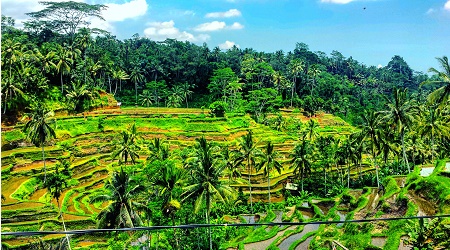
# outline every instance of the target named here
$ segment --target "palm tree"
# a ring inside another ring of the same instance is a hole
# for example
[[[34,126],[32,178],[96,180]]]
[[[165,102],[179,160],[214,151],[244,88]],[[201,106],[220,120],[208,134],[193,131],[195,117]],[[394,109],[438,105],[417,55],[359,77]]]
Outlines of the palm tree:
[[[224,202],[233,196],[232,189],[221,181],[220,178],[224,169],[224,164],[220,163],[219,147],[215,147],[208,143],[204,137],[195,139],[197,143],[196,147],[195,154],[192,164],[193,169],[191,181],[191,184],[184,188],[185,192],[181,195],[184,196],[183,201],[185,201],[190,198],[195,199],[195,212],[198,212],[203,204],[205,203],[206,207],[206,219],[208,224],[210,224],[210,211],[212,202],[217,201]],[[208,227],[210,249],[212,249],[211,229]]]
[[[274,151],[274,147],[272,143],[269,141],[266,146],[265,148],[265,152],[261,154],[258,154],[258,158],[262,161],[257,165],[257,169],[259,172],[262,168],[265,176],[267,177],[268,181],[268,188],[269,206],[269,208],[271,203],[270,188],[270,173],[273,169],[277,170],[278,173],[281,174],[282,165],[276,159],[278,155],[276,151]]]
[[[134,67],[130,75],[130,78],[133,83],[134,83],[135,87],[136,107],[138,102],[138,97],[137,92],[138,84],[143,81],[144,81],[145,78],[142,71],[139,67]],[[151,105],[151,102],[150,103]]]
[[[310,119],[307,124],[304,131],[303,132],[303,139],[307,138],[310,140],[308,141],[313,141],[319,134],[317,130],[319,129],[319,125],[318,122],[317,122],[312,119]]]
[[[245,159],[242,157],[242,153],[238,151],[230,151],[228,147],[226,147],[222,150],[222,154],[225,161],[227,172],[228,170],[229,177],[229,181],[234,180],[239,177],[241,176],[241,169],[242,163]]]
[[[407,95],[407,89],[402,90],[398,89],[394,89],[394,96],[392,101],[384,96],[388,110],[382,112],[384,115],[383,120],[388,122],[400,133],[403,156],[403,160],[407,167],[409,174],[411,171],[408,162],[405,150],[404,137],[406,129],[409,127],[419,113],[419,109],[417,105],[410,100]]]
[[[151,162],[155,160],[163,161],[168,159],[170,154],[169,147],[162,139],[158,138],[154,138],[154,140],[149,143],[148,148],[150,152],[149,157],[148,155],[147,161]]]
[[[45,143],[52,139],[52,138],[56,139],[56,135],[54,129],[49,125],[53,120],[49,119],[54,115],[53,111],[49,111],[41,107],[38,107],[33,110],[31,114],[31,118],[25,125],[23,130],[29,140],[37,147],[41,147],[44,166],[44,184],[46,181],[46,171],[45,152],[44,147]]]
[[[167,100],[167,107],[172,107],[177,108],[181,106],[181,102],[183,101],[183,97],[182,88],[179,86],[174,86],[170,92]]]
[[[312,64],[314,65],[311,65],[308,71],[308,76],[309,74],[312,78],[312,80],[308,82],[311,86],[311,92],[310,94],[312,97],[314,88],[315,87],[317,83],[315,82],[317,81],[316,79],[319,74],[320,76],[321,71],[318,66],[317,64]]]
[[[26,98],[26,95],[22,90],[23,87],[20,81],[16,81],[14,76],[11,77],[1,82],[1,89],[2,99],[4,99],[4,109],[3,114],[5,114],[8,105],[8,101],[11,101],[11,99],[20,97],[21,98]]]
[[[360,133],[364,141],[364,138],[368,138],[371,151],[372,160],[373,166],[376,170],[377,184],[378,188],[380,187],[379,184],[379,175],[378,166],[376,160],[376,151],[378,147],[379,149],[380,144],[379,140],[380,134],[379,130],[380,128],[380,122],[381,120],[379,119],[380,113],[375,112],[373,111],[369,111],[364,114],[362,118],[363,118],[363,122],[362,129]]]
[[[49,175],[47,182],[44,182],[44,187],[47,188],[48,192],[50,193],[52,197],[56,199],[59,213],[59,217],[60,215],[62,220],[64,231],[66,231],[65,223],[64,220],[63,215],[61,211],[60,200],[59,200],[64,189],[65,188],[67,187],[67,183],[66,179],[71,177],[65,176],[61,173],[59,171],[58,166],[56,166],[55,172]],[[70,242],[67,234],[66,233],[66,237],[68,248],[71,249],[70,244]]]
[[[122,228],[140,226],[142,222],[135,208],[140,205],[132,199],[136,196],[135,195],[144,187],[133,183],[133,181],[126,172],[124,172],[121,166],[120,172],[115,171],[104,187],[106,194],[102,194],[93,198],[90,202],[101,202],[108,201],[109,205],[100,212],[97,216],[98,224],[97,222],[98,228]]]
[[[239,144],[240,144],[240,151],[242,152],[242,156],[247,162],[247,166],[250,196],[251,212],[253,214],[252,197],[251,174],[252,172],[252,165],[254,165],[255,157],[257,151],[256,147],[256,143],[254,143],[253,138],[253,134],[251,130],[250,131],[249,129],[247,134],[241,137]]]
[[[295,90],[297,83],[297,78],[300,72],[303,72],[305,66],[304,62],[299,59],[293,59],[288,65],[290,73],[291,73],[293,82],[291,92],[291,108],[293,105],[293,98]]]
[[[449,99],[450,93],[450,66],[449,61],[447,56],[443,56],[442,58],[436,58],[441,67],[443,71],[441,72],[436,69],[432,67],[428,71],[435,74],[439,80],[432,80],[421,83],[423,84],[438,84],[443,86],[437,89],[431,93],[429,97],[431,101],[435,102],[441,106],[446,105]]]
[[[129,157],[133,165],[134,163],[135,165],[136,158],[139,158],[138,152],[140,148],[136,143],[136,134],[137,132],[135,124],[134,124],[130,126],[129,131],[123,131],[121,132],[122,136],[122,139],[118,145],[118,148],[112,154],[111,158],[114,159],[118,156],[119,156],[119,163],[120,165],[123,161],[126,165]]]
[[[152,104],[153,96],[151,91],[149,90],[143,90],[143,93],[139,95],[140,101],[141,101],[141,105],[144,105],[148,107]]]
[[[186,175],[186,170],[179,168],[170,162],[162,161],[163,165],[158,169],[158,174],[153,176],[151,180],[152,185],[158,187],[158,194],[163,200],[163,213],[167,216],[171,217],[172,221],[172,225],[175,226],[175,214],[181,207],[179,201],[176,199],[174,199],[174,192],[177,187],[181,187]],[[174,235],[178,247],[178,240],[174,229]]]
[[[190,84],[187,82],[183,82],[185,83],[181,84],[181,90],[182,98],[185,100],[186,104],[186,108],[188,108],[188,100],[194,92],[190,89],[195,87],[195,85],[194,84]]]
[[[294,168],[294,175],[299,176],[300,176],[301,182],[301,190],[303,193],[303,178],[310,173],[311,173],[312,159],[312,146],[309,140],[304,140],[295,146],[293,151],[290,156],[292,157],[291,163],[293,168]]]
[[[448,116],[442,115],[442,109],[438,107],[430,107],[428,112],[424,112],[425,116],[422,121],[420,121],[418,125],[419,127],[419,135],[431,138],[430,139],[430,144],[432,160],[434,163],[435,145],[434,147],[436,137],[450,137],[450,125],[449,127],[450,120]]]
[[[130,79],[128,74],[123,70],[119,68],[112,71],[112,75],[113,79],[116,79],[116,82],[114,94],[115,95],[117,91],[117,81],[119,81],[119,91],[121,91],[121,84],[122,80],[125,80]]]
[[[339,154],[341,155],[341,159],[345,159],[347,166],[347,187],[350,188],[350,180],[351,162],[356,162],[357,153],[357,149],[356,147],[354,138],[353,137],[357,134],[351,134],[353,135],[348,135],[345,141],[344,140],[339,150]]]
[[[72,82],[71,87],[71,88],[66,95],[67,98],[74,103],[74,110],[75,112],[79,112],[83,111],[83,105],[85,101],[90,101],[94,99],[94,94],[92,90],[89,90],[87,85],[85,84],[80,84],[82,83],[78,81],[76,82]]]
[[[59,45],[55,56],[56,62],[56,70],[60,73],[61,89],[61,93],[65,92],[64,91],[63,86],[63,75],[66,74],[70,73],[71,69],[71,65],[73,64],[72,54],[70,50],[65,48]]]

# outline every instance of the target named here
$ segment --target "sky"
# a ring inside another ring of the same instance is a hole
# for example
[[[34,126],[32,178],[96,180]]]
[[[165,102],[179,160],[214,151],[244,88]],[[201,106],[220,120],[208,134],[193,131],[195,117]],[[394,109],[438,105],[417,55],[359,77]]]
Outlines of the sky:
[[[106,21],[92,20],[91,27],[97,27],[109,31],[119,39],[129,39],[135,34],[159,41],[169,38],[186,41],[201,45],[206,42],[210,48],[218,47],[225,50],[235,45],[241,48],[252,48],[258,51],[273,52],[278,50],[293,51],[297,42],[306,43],[312,51],[322,51],[329,55],[334,49],[340,52],[346,57],[351,57],[368,66],[386,66],[394,55],[401,55],[413,70],[425,72],[431,67],[439,68],[435,57],[450,56],[450,0],[188,0],[75,0],[92,4],[104,4],[109,8],[101,13]],[[16,27],[21,27],[23,21],[27,19],[26,13],[43,9],[37,0],[1,0],[1,15],[12,16],[16,21]]]

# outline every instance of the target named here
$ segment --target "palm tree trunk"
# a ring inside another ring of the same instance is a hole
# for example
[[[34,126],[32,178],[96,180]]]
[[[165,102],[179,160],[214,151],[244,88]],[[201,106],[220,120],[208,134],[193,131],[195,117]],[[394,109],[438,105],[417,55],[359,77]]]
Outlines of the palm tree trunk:
[[[411,173],[410,167],[407,159],[404,143],[404,129],[401,133],[401,140],[402,146],[403,158],[404,162],[407,166],[408,170],[408,173]]]
[[[60,79],[61,81],[61,94],[63,94],[63,71],[61,71]]]
[[[136,100],[135,102],[136,108],[138,104],[136,103],[138,103],[137,98],[137,82],[135,82],[135,100]]]
[[[46,169],[45,154],[44,147],[44,143],[42,143],[42,154],[44,166],[44,184],[46,181]]]
[[[249,171],[248,174],[249,186],[250,196],[251,210],[251,214],[253,214],[252,198],[252,193],[251,178],[250,179],[251,175],[251,169],[250,160],[248,157],[248,167]]]
[[[289,106],[293,107],[293,99],[295,84],[296,84],[294,80],[293,85],[291,91],[291,105]]]
[[[350,162],[348,162],[348,187],[349,189],[350,177]]]
[[[268,190],[269,204],[269,211],[271,206],[271,201],[270,186],[270,173],[268,173]]]
[[[210,210],[210,198],[209,191],[206,195],[207,199],[206,198],[207,205],[206,203],[207,207],[206,216],[208,226],[209,242],[209,246],[210,250],[212,250],[212,244],[211,227],[209,226],[210,224],[210,220],[209,216]]]
[[[435,155],[434,150],[434,140],[433,131],[431,134],[431,144],[432,158],[432,163],[434,163],[434,153]]]
[[[373,160],[375,167],[376,171],[377,185],[378,189],[380,188],[379,175],[378,167],[377,164],[375,155],[373,153]]]
[[[174,228],[173,229],[174,236],[176,243],[176,249],[179,249],[179,245],[178,238],[176,234],[175,222],[174,215],[172,212],[172,220]]]
[[[60,216],[61,216],[64,232],[68,231],[66,229],[65,223],[63,218],[63,214],[62,214],[59,202],[59,199],[57,199],[58,208]],[[67,243],[69,250],[71,250],[70,242],[67,234],[65,235],[67,242]]]

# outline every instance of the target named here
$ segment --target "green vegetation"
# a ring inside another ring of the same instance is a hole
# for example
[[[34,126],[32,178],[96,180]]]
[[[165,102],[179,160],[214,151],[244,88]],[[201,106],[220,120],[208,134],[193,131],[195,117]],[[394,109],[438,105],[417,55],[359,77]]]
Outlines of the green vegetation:
[[[443,71],[431,68],[432,76],[414,72],[400,56],[394,56],[386,68],[368,67],[335,51],[329,56],[310,51],[306,44],[298,43],[293,51],[268,53],[234,47],[226,52],[172,39],[161,43],[138,37],[121,41],[107,33],[78,27],[90,18],[101,18],[100,11],[106,6],[72,2],[43,2],[45,9],[31,14],[25,30],[13,28],[10,22],[2,22],[2,232],[155,226],[252,222],[254,227],[232,227],[181,229],[65,237],[40,237],[34,241],[47,247],[68,245],[79,248],[136,248],[225,249],[229,247],[249,247],[275,249],[286,244],[291,250],[304,243],[318,249],[329,249],[336,241],[351,249],[379,249],[374,238],[382,238],[384,249],[397,249],[400,242],[418,247],[449,247],[448,220],[407,222],[402,220],[376,223],[346,223],[316,227],[312,224],[297,227],[257,226],[259,222],[282,221],[319,221],[441,214],[450,212],[449,160],[450,144],[450,107],[448,97],[448,57],[437,58]],[[1,239],[4,248],[27,248],[35,245],[26,238],[5,236]],[[85,18],[61,20],[53,19],[55,10],[82,13]],[[428,169],[431,175],[425,176],[420,172]]]

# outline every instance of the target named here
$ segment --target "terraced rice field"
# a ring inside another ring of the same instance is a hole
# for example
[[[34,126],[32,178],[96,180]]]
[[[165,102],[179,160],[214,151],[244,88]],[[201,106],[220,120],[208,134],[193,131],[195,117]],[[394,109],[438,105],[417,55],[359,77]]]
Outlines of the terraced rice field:
[[[240,137],[246,134],[248,130],[252,130],[259,147],[263,147],[266,141],[272,141],[275,145],[275,150],[279,151],[284,167],[282,174],[271,173],[271,191],[274,201],[281,201],[283,197],[275,194],[283,189],[285,181],[292,173],[288,163],[289,155],[297,140],[297,136],[274,130],[266,126],[256,123],[247,115],[238,115],[227,118],[209,118],[202,109],[190,109],[141,108],[131,109],[101,110],[87,113],[85,117],[81,115],[75,116],[56,116],[56,130],[58,138],[45,146],[46,167],[48,172],[54,171],[60,159],[70,160],[72,176],[69,187],[61,194],[60,202],[67,229],[95,228],[93,219],[107,203],[103,203],[100,207],[90,203],[89,198],[97,192],[101,192],[105,180],[117,165],[117,160],[109,159],[116,143],[119,139],[119,132],[127,128],[130,124],[135,123],[143,140],[150,140],[154,138],[163,138],[169,143],[171,151],[193,144],[196,138],[203,136],[220,144],[236,148]],[[52,198],[37,180],[43,176],[42,150],[25,141],[25,135],[21,132],[22,124],[15,126],[2,130],[2,172],[2,211],[10,211],[2,216],[2,231],[43,230],[62,230],[56,200]],[[316,117],[320,124],[320,133],[329,134],[336,133],[349,133],[354,129],[338,118],[326,114]],[[250,176],[256,201],[266,199],[268,191],[267,181],[262,172],[252,172]],[[30,243],[26,238],[3,238],[1,243],[11,247],[20,247]],[[299,114],[285,113],[286,117],[299,119],[305,122],[309,119]],[[139,154],[141,162],[147,158],[148,150],[144,146]],[[234,184],[235,189],[242,188],[244,193],[249,193],[248,185]],[[98,242],[81,241],[78,246],[86,248]],[[249,174],[244,170],[242,178],[247,179]],[[14,143],[21,146],[10,150]],[[60,236],[43,237],[52,240]],[[103,129],[98,125],[103,122]]]

